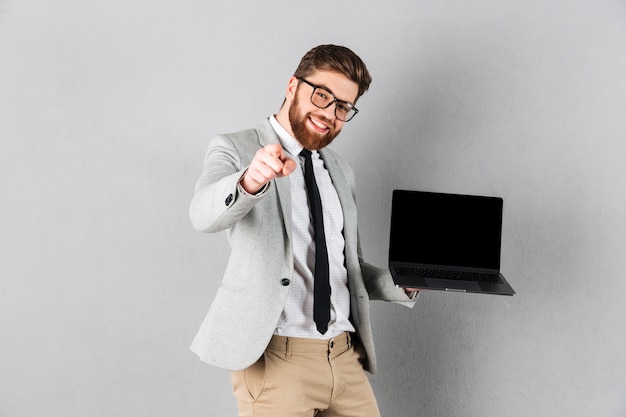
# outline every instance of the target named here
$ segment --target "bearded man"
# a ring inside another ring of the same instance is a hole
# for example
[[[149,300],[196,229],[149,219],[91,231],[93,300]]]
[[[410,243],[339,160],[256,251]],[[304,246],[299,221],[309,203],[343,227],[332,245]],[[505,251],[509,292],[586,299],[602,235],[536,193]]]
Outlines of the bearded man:
[[[219,289],[190,348],[205,362],[230,371],[240,417],[310,417],[315,416],[374,417],[381,416],[365,371],[375,373],[376,365],[368,302],[373,299],[390,301],[412,307],[418,291],[396,288],[388,270],[368,264],[362,259],[358,235],[354,173],[348,163],[327,147],[357,113],[356,102],[369,88],[371,77],[363,61],[347,47],[321,44],[307,52],[287,84],[285,99],[278,113],[269,117],[254,129],[214,136],[210,141],[190,209],[191,224],[201,232],[226,232],[232,251]]]

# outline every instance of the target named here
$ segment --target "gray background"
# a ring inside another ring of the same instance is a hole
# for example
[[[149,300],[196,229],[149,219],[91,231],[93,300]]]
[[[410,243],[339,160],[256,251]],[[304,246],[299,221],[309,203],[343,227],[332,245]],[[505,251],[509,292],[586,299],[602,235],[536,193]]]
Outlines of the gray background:
[[[229,252],[224,234],[208,235],[193,231],[187,212],[208,140],[213,134],[253,127],[280,107],[288,79],[305,51],[320,43],[342,43],[362,55],[374,77],[371,89],[359,103],[360,112],[332,146],[350,160],[357,172],[359,215],[365,257],[376,265],[386,265],[391,189],[404,188],[503,196],[505,203],[502,268],[518,293],[515,297],[425,293],[413,311],[385,303],[372,303],[380,372],[371,378],[384,416],[462,417],[626,416],[626,306],[624,302],[626,255],[626,5],[625,1],[516,0],[341,2],[145,0],[78,1],[0,0],[0,269],[0,417],[44,416],[163,417],[235,416],[228,373],[200,363],[188,348],[218,285]]]

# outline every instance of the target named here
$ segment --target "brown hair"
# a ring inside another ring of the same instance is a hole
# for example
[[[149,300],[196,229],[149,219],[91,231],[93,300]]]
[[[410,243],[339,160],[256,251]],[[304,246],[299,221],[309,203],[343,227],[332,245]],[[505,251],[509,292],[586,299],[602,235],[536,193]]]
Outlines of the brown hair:
[[[310,75],[316,71],[336,71],[343,74],[353,81],[358,84],[358,93],[355,102],[367,91],[372,80],[371,76],[365,64],[358,55],[346,47],[329,44],[315,47],[306,53],[302,58],[294,74],[295,77],[302,78]]]

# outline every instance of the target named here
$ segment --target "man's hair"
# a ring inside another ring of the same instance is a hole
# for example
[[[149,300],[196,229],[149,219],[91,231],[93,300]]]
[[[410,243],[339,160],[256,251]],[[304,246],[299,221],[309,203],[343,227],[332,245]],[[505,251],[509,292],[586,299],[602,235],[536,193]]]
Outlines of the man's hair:
[[[365,64],[358,55],[346,47],[329,44],[315,47],[306,53],[302,58],[294,74],[295,77],[302,78],[306,77],[317,71],[336,71],[343,74],[358,85],[358,93],[355,102],[367,91],[372,80],[371,76]]]

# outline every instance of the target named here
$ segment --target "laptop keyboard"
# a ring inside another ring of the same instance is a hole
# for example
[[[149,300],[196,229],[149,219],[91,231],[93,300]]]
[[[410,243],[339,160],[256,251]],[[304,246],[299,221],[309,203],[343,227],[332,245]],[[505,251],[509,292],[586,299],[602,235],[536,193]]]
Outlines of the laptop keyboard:
[[[397,272],[403,275],[420,277],[425,278],[438,278],[471,281],[475,281],[489,283],[495,283],[499,282],[499,276],[495,274],[476,272],[444,270],[416,267],[396,267]]]

